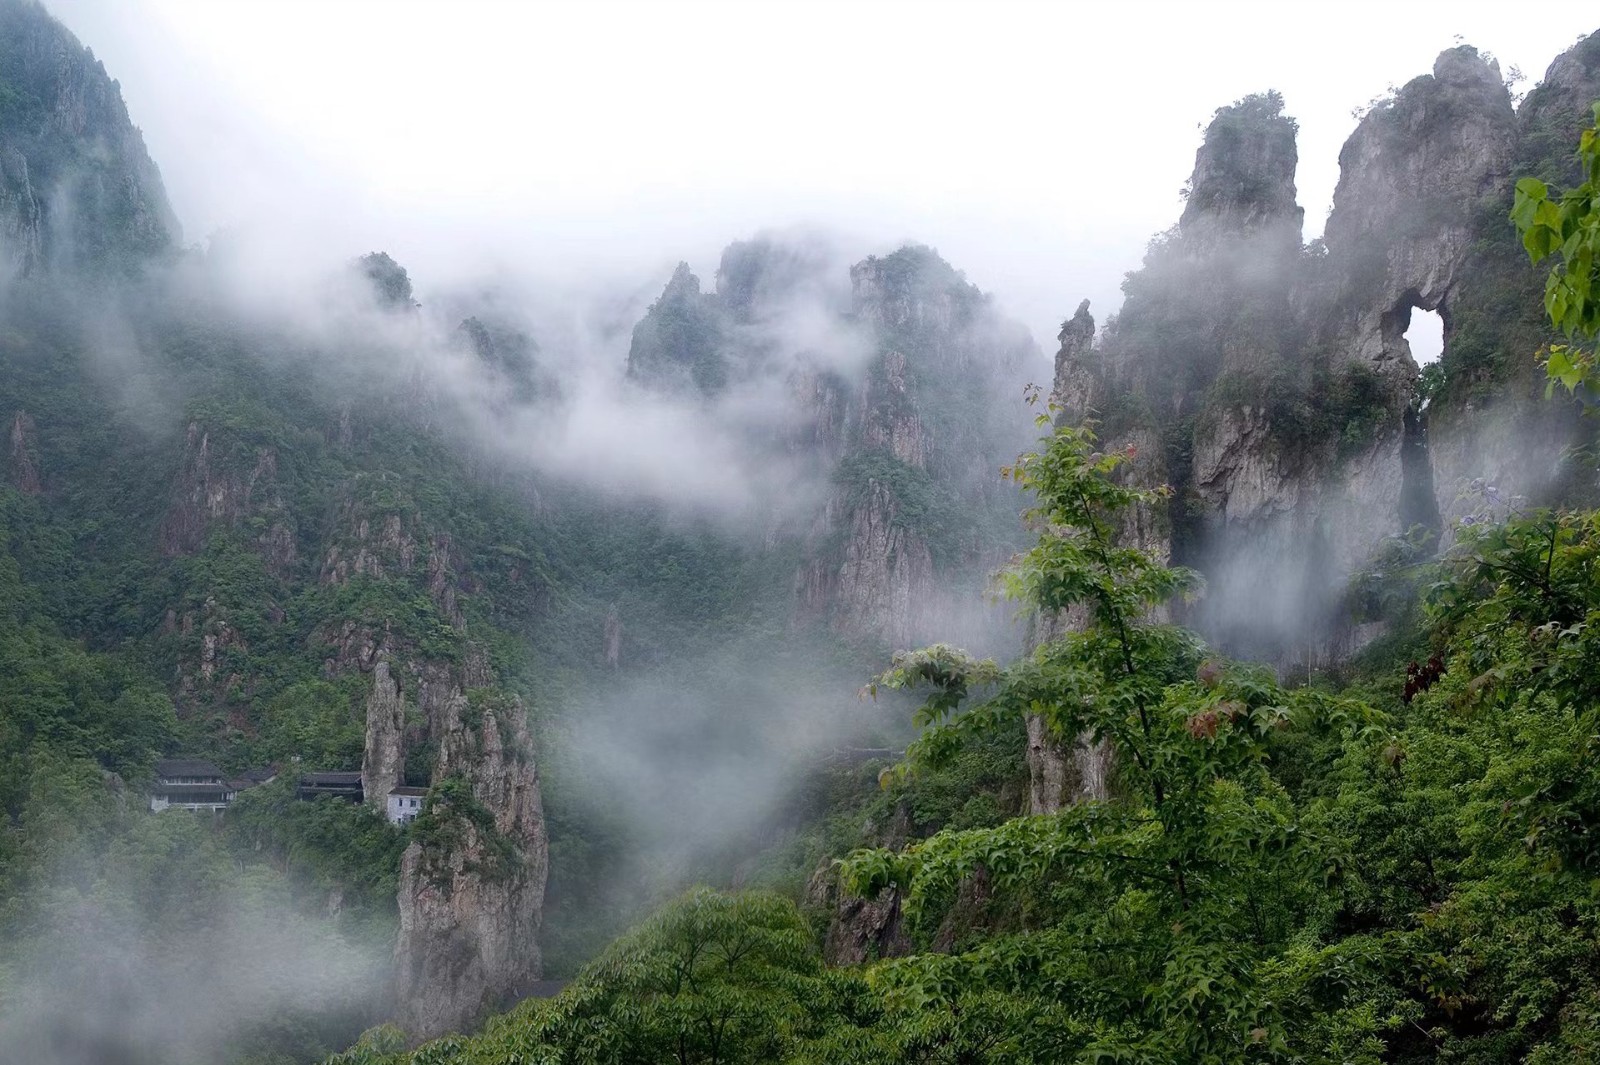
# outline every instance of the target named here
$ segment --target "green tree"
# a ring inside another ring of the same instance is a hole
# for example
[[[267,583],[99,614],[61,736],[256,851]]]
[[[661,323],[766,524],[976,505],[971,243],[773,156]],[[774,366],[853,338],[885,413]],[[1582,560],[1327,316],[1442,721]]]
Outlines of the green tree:
[[[1119,542],[1117,531],[1131,508],[1156,504],[1164,493],[1123,484],[1116,473],[1127,455],[1096,452],[1090,429],[1064,426],[1009,471],[1036,500],[1028,516],[1040,535],[1005,578],[1008,592],[1038,611],[1080,617],[1082,624],[1004,668],[943,645],[901,654],[874,686],[927,690],[908,770],[935,768],[969,733],[1019,727],[1025,715],[1040,715],[1058,735],[1109,745],[1117,766],[1114,798],[1078,803],[1059,815],[1016,818],[996,828],[941,833],[900,853],[861,852],[845,861],[852,887],[867,895],[898,882],[913,924],[936,922],[972,877],[981,876],[991,891],[1013,895],[1026,913],[1023,934],[992,938],[953,958],[923,955],[885,964],[877,979],[894,994],[934,1002],[966,988],[1008,989],[1034,1016],[1056,1020],[989,1061],[1129,1060],[1185,1062],[1290,1060],[1289,1033],[1299,1022],[1274,982],[1273,961],[1314,905],[1316,856],[1295,803],[1269,771],[1275,744],[1287,730],[1333,727],[1354,734],[1375,724],[1371,713],[1342,701],[1282,690],[1265,672],[1209,658],[1197,637],[1155,619],[1171,598],[1196,586],[1193,574],[1166,566],[1145,550]]]
[[[789,1060],[797,1041],[826,1029],[855,981],[835,979],[825,974],[809,928],[791,901],[765,893],[725,894],[698,888],[667,905],[591,963],[559,997],[547,1001],[531,1000],[495,1022],[476,1040],[448,1036],[406,1055],[390,1029],[373,1030],[353,1050],[330,1060],[329,1065],[373,1065],[444,1062],[534,1062],[545,1065],[744,1065]],[[864,986],[855,986],[856,997],[864,997]]]
[[[1585,181],[1558,194],[1540,179],[1525,176],[1516,183],[1511,219],[1517,227],[1532,262],[1537,263],[1556,256],[1559,260],[1547,277],[1544,304],[1549,319],[1572,343],[1551,345],[1545,362],[1552,392],[1557,383],[1582,397],[1587,405],[1600,399],[1593,342],[1600,329],[1600,101],[1592,105],[1596,125],[1581,133],[1578,153]]]

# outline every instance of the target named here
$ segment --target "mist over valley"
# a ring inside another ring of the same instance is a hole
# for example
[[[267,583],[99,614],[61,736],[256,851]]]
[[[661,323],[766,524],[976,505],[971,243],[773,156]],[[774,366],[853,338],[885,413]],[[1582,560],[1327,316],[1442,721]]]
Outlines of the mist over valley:
[[[1384,40],[1337,72],[1305,21],[1235,4],[1221,24],[1154,4],[1084,12],[1075,38],[1045,5],[704,6],[548,4],[283,7],[0,0],[0,1059],[53,1064],[546,1062],[1548,1062],[1587,1060],[1600,1007],[1592,886],[1597,655],[1594,236],[1600,39],[1565,10],[1526,25],[1495,4],[1397,13],[1398,25],[1441,41]],[[822,70],[871,57],[852,79]]]

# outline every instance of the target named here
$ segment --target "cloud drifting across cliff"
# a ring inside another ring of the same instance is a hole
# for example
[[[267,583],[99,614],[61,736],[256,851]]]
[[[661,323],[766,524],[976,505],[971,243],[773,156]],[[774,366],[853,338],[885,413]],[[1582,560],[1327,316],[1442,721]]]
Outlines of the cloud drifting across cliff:
[[[805,389],[822,373],[857,378],[875,352],[874,341],[849,315],[849,265],[832,239],[804,230],[759,237],[779,249],[801,248],[809,258],[806,274],[769,292],[738,322],[723,309],[728,385],[715,393],[646,387],[626,373],[633,328],[657,297],[665,276],[640,280],[593,276],[558,280],[501,272],[486,282],[436,292],[416,291],[421,304],[406,310],[381,306],[353,261],[323,263],[317,270],[296,269],[284,247],[255,234],[234,234],[188,264],[177,285],[284,341],[271,350],[323,351],[306,365],[328,383],[328,395],[369,413],[384,395],[401,397],[423,421],[453,427],[506,467],[576,484],[607,498],[654,501],[680,513],[724,520],[729,526],[765,536],[771,524],[813,510],[829,491],[828,472],[796,444],[812,420]],[[527,340],[538,383],[532,394],[513,398],[514,388],[461,332],[467,316]]]

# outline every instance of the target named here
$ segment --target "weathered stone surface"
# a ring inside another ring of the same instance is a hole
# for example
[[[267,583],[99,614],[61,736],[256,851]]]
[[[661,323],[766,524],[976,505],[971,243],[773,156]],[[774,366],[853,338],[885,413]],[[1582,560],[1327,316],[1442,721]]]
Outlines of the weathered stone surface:
[[[403,855],[399,891],[400,930],[395,952],[398,1023],[416,1037],[429,1037],[464,1028],[522,995],[540,974],[539,931],[548,866],[547,840],[536,768],[523,705],[515,696],[478,702],[457,695],[441,705],[431,725],[439,745],[434,795],[419,825],[423,831]]]
[[[170,250],[179,240],[179,228],[166,199],[161,179],[128,115],[117,83],[108,76],[102,64],[39,4],[23,0],[0,2],[0,70],[13,97],[0,114],[0,266],[12,273],[32,274],[42,270],[81,271],[123,271],[138,261]]]
[[[1125,537],[1166,546],[1168,556],[1204,571],[1210,584],[1205,600],[1185,617],[1231,651],[1285,662],[1348,643],[1340,633],[1345,584],[1385,541],[1416,525],[1437,529],[1441,519],[1429,422],[1412,400],[1416,368],[1403,336],[1414,307],[1440,310],[1450,344],[1452,301],[1467,274],[1487,211],[1498,215],[1518,146],[1517,120],[1496,66],[1470,48],[1457,48],[1364,117],[1341,152],[1341,177],[1322,250],[1300,250],[1300,211],[1293,201],[1294,126],[1269,93],[1218,111],[1198,154],[1183,220],[1128,281],[1125,307],[1098,346],[1085,353],[1081,325],[1064,331],[1055,393],[1070,411],[1110,411],[1103,447],[1133,443],[1161,459],[1128,474],[1147,484],[1161,478],[1175,487],[1165,524],[1143,518]]]
[[[173,485],[169,507],[161,528],[160,540],[163,553],[170,557],[191,554],[199,550],[214,528],[238,529],[249,519],[264,518],[265,529],[256,536],[257,546],[272,573],[284,574],[295,564],[297,556],[294,532],[289,526],[277,484],[277,453],[274,448],[248,445],[201,422],[191,422],[187,428],[183,453]]]
[[[874,900],[841,894],[824,943],[824,957],[831,965],[847,965],[909,954],[914,948],[903,926],[902,903],[898,889],[888,886]]]
[[[44,257],[43,214],[30,179],[26,155],[10,146],[0,149],[0,257],[0,267],[9,272],[28,274],[40,267]]]
[[[393,788],[403,784],[405,715],[404,696],[386,661],[380,661],[374,666],[372,687],[366,706],[366,722],[362,777],[365,802],[381,811],[385,810],[388,797]]]
[[[343,584],[356,575],[379,579],[392,574],[408,574],[414,567],[418,550],[416,538],[407,530],[404,516],[396,512],[368,517],[354,501],[346,501],[336,527],[341,532],[326,551],[321,569],[320,581],[324,584]]]
[[[1505,188],[1516,149],[1517,120],[1497,65],[1467,45],[1441,53],[1430,75],[1419,76],[1365,115],[1340,152],[1340,178],[1325,235],[1331,272],[1339,289],[1332,297],[1322,345],[1346,358],[1407,375],[1416,372],[1404,335],[1413,306],[1448,313],[1448,302],[1476,234],[1479,210]]]
[[[1078,424],[1096,413],[1096,405],[1106,400],[1104,373],[1098,354],[1095,350],[1096,322],[1090,311],[1090,301],[1083,300],[1072,317],[1064,322],[1058,335],[1059,347],[1055,360],[1052,399],[1060,409],[1058,417],[1066,424]]]
[[[854,508],[838,580],[837,625],[851,633],[871,634],[898,648],[912,645],[923,630],[922,614],[932,590],[934,574],[932,557],[926,540],[901,518],[897,502],[885,485],[874,481],[865,486],[865,498]]]
[[[866,899],[845,890],[837,868],[830,859],[826,859],[812,872],[803,896],[806,906],[829,910],[829,922],[823,949],[825,961],[833,965],[856,964],[881,958],[901,956],[911,953],[913,944],[903,922],[902,901],[899,891],[892,886],[884,889],[874,898]],[[886,822],[866,825],[863,842],[868,845],[898,850],[913,838],[915,833],[909,810],[898,804]]]
[[[1230,241],[1265,231],[1298,246],[1304,212],[1297,202],[1295,182],[1297,155],[1295,123],[1281,112],[1281,99],[1270,93],[1221,108],[1211,120],[1196,158],[1179,227],[1188,241],[1204,244],[1216,240]]]
[[[8,434],[9,442],[9,465],[7,471],[10,481],[19,491],[30,494],[36,494],[43,490],[37,461],[36,428],[34,421],[26,412],[18,410],[13,416]]]
[[[913,247],[851,267],[853,316],[877,343],[879,354],[857,387],[830,383],[814,406],[819,432],[840,457],[840,489],[831,497],[811,534],[812,542],[839,545],[810,552],[795,580],[802,609],[831,616],[834,627],[850,636],[904,647],[951,635],[933,624],[958,588],[980,593],[976,572],[999,565],[1010,546],[976,537],[956,551],[935,552],[939,523],[951,517],[932,511],[945,498],[981,527],[981,514],[1003,505],[1014,512],[1018,498],[999,485],[998,467],[1012,458],[1029,436],[1016,380],[1033,347],[1025,332],[996,315],[986,298],[929,249]]]
[[[1508,225],[1473,256],[1440,312],[1445,316],[1447,367],[1462,319],[1470,331],[1464,346],[1473,363],[1456,371],[1445,394],[1428,410],[1427,439],[1438,503],[1446,524],[1482,504],[1467,491],[1473,483],[1494,487],[1506,499],[1519,496],[1535,503],[1553,502],[1583,486],[1574,482],[1578,467],[1563,458],[1570,449],[1592,446],[1593,421],[1579,416],[1575,403],[1545,400],[1543,371],[1532,354],[1553,338],[1541,314],[1542,271],[1531,268]],[[1510,178],[1529,172],[1565,186],[1581,179],[1574,149],[1579,133],[1594,120],[1589,106],[1600,97],[1600,32],[1584,38],[1553,61],[1540,84],[1528,93],[1516,112],[1517,139],[1514,170],[1496,191],[1495,209],[1501,220],[1511,200]],[[1481,353],[1490,346],[1505,353],[1505,369],[1482,366]]]

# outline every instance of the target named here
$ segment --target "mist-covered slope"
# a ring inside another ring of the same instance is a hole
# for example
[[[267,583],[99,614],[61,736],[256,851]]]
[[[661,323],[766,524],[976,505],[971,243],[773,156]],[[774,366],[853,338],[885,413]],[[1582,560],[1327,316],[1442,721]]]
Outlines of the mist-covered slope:
[[[0,234],[5,240],[4,271],[25,273],[49,267],[122,272],[177,244],[180,234],[158,172],[126,110],[117,84],[93,56],[35,0],[7,0],[0,14],[5,33],[0,38]]]
[[[1212,588],[1190,621],[1240,651],[1282,662],[1334,662],[1372,633],[1351,579],[1375,564],[1387,541],[1412,535],[1438,544],[1447,523],[1472,509],[1467,490],[1474,482],[1535,501],[1571,498],[1581,486],[1559,466],[1563,449],[1590,437],[1568,406],[1547,404],[1533,352],[1551,338],[1539,308],[1540,273],[1529,266],[1506,219],[1515,175],[1565,173],[1585,108],[1572,102],[1600,94],[1591,63],[1592,37],[1562,56],[1516,111],[1494,62],[1465,45],[1443,53],[1433,68],[1368,109],[1340,154],[1341,177],[1323,238],[1304,246],[1294,186],[1295,125],[1274,94],[1251,97],[1218,111],[1198,152],[1183,218],[1152,244],[1142,269],[1128,275],[1125,302],[1094,346],[1065,336],[1057,364],[1057,390],[1077,416],[1094,414],[1108,437],[1160,441],[1147,478],[1176,488],[1165,514],[1170,555],[1207,573]],[[1438,312],[1445,326],[1440,362],[1420,376],[1404,334],[1415,310]]]
[[[1600,1029],[1600,946],[1594,907],[1600,520],[1590,426],[1557,379],[1541,400],[1534,351],[1552,336],[1508,220],[1510,179],[1532,169],[1572,184],[1563,208],[1593,226],[1600,139],[1585,40],[1515,112],[1490,60],[1458,48],[1367,114],[1344,151],[1345,175],[1325,243],[1303,248],[1292,182],[1295,126],[1272,93],[1218,111],[1197,159],[1189,209],[1128,282],[1125,309],[1100,336],[1086,303],[1061,329],[1052,435],[1016,472],[1036,509],[1010,587],[1035,613],[1028,652],[997,663],[944,643],[896,656],[871,690],[921,692],[920,737],[907,753],[887,752],[878,802],[842,785],[830,795],[827,840],[841,861],[820,867],[802,908],[773,893],[689,891],[619,938],[552,1001],[526,1002],[471,1036],[410,1048],[392,1028],[369,1030],[338,1065],[415,1065],[432,1060],[1049,1063],[1075,1061],[1545,1064],[1589,1060]],[[1404,334],[1417,308],[1444,314],[1444,362],[1419,374]],[[1027,735],[1028,801],[981,763]],[[1563,267],[1591,322],[1599,274],[1573,241]],[[1584,145],[1581,174],[1537,131],[1560,126]],[[947,801],[954,790],[993,801],[987,812]],[[1473,478],[1455,495],[1439,484],[1467,469]],[[1593,327],[1567,337],[1589,359]]]
[[[1028,636],[1014,606],[984,601],[989,575],[1029,541],[1024,496],[997,476],[1038,434],[1020,400],[1048,372],[1030,338],[934,249],[911,244],[850,263],[812,235],[763,233],[727,247],[709,284],[681,263],[652,303],[609,292],[604,309],[559,307],[514,286],[428,293],[381,251],[318,275],[222,241],[180,250],[177,224],[113,80],[32,0],[0,3],[0,680],[0,1041],[44,1062],[310,1060],[391,1019],[370,1048],[458,1031],[601,958],[554,1014],[530,1005],[494,1031],[515,1042],[555,1016],[582,1025],[630,1001],[605,982],[636,950],[709,914],[718,936],[754,920],[772,965],[729,987],[800,998],[811,1054],[914,1052],[927,1017],[901,1018],[869,982],[821,966],[964,952],[1069,912],[1181,930],[1183,920],[1134,894],[1008,899],[969,869],[918,910],[906,886],[842,881],[832,860],[862,845],[893,851],[946,830],[982,834],[1027,813],[1072,819],[1116,806],[1132,785],[1098,732],[1057,728],[1044,688],[1022,720],[952,745],[930,773],[878,779],[914,737],[903,699],[858,697],[890,652],[941,639],[1001,660],[1081,630],[1092,614],[1034,605]],[[1450,540],[1460,482],[1554,502],[1585,503],[1593,471],[1561,456],[1591,433],[1569,407],[1546,404],[1530,352],[1546,339],[1537,284],[1504,220],[1512,177],[1532,171],[1562,179],[1600,53],[1584,41],[1514,110],[1491,60],[1460,47],[1363,118],[1341,157],[1345,172],[1324,240],[1303,245],[1294,123],[1271,93],[1218,110],[1200,147],[1183,218],[1155,243],[1102,332],[1086,304],[1063,326],[1052,391],[1063,423],[1093,419],[1125,485],[1174,486],[1117,518],[1117,546],[1202,570],[1209,594],[1170,609],[1229,652],[1335,668],[1382,632],[1410,649],[1424,636],[1390,596],[1399,568]],[[158,757],[213,760],[230,781],[277,773],[213,820],[145,810]],[[1331,732],[1270,741],[1262,804],[1334,793]],[[605,944],[665,896],[701,883],[777,888],[805,906],[697,896],[606,953]],[[1439,370],[1419,376],[1403,334],[1418,307],[1445,316]],[[972,1022],[1051,1027],[1060,1011],[996,990]],[[308,772],[360,774],[364,803],[298,799],[295,785]],[[399,787],[426,793],[418,819],[392,826],[384,802]],[[1185,684],[1199,665],[1180,655],[1150,675]],[[667,1002],[647,980],[629,993]]]
[[[862,266],[874,281],[853,295],[847,266],[768,237],[730,249],[715,342],[730,368],[718,385],[689,395],[620,362],[599,370],[563,326],[466,294],[430,301],[390,256],[369,254],[335,276],[268,284],[237,246],[177,252],[175,224],[113,83],[35,3],[7,5],[7,46],[60,58],[3,67],[28,109],[6,113],[5,158],[26,158],[33,201],[17,191],[4,249],[16,268],[4,295],[0,385],[10,681],[0,722],[6,766],[0,1027],[41,1061],[109,1054],[210,1061],[270,1050],[303,1056],[346,1042],[360,1026],[391,1015],[419,1036],[455,1029],[524,994],[544,966],[569,972],[657,893],[694,878],[726,879],[788,819],[779,808],[810,762],[842,746],[884,744],[883,721],[854,699],[861,675],[894,641],[926,634],[938,582],[976,588],[1005,546],[988,534],[1015,525],[1014,506],[995,497],[987,475],[1017,449],[1020,422],[997,400],[1018,390],[1029,341],[931,251],[914,248]],[[246,791],[215,825],[143,812],[156,758],[212,759],[230,779],[274,769],[278,780]],[[307,771],[360,771],[366,806],[294,800],[296,780]],[[425,815],[403,830],[382,821],[384,799],[395,786],[431,788]],[[193,963],[155,982],[133,975],[175,948]],[[676,296],[672,287],[638,327],[641,350]],[[117,1005],[85,1025],[78,985]],[[1005,622],[975,612],[969,630],[1005,643]]]

